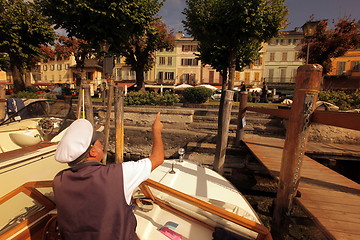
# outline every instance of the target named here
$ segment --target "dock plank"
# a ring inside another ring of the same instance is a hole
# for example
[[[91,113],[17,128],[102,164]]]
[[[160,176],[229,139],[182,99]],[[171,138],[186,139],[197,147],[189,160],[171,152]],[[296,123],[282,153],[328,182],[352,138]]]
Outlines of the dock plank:
[[[360,239],[360,185],[349,179],[328,168],[308,157],[304,156],[301,172],[301,178],[298,190],[301,192],[301,197],[295,199],[299,204],[314,220],[314,221],[329,239]],[[278,178],[280,170],[284,140],[280,138],[264,137],[253,135],[249,136],[247,135],[243,141],[253,153],[268,170],[273,177]],[[343,148],[339,145],[333,144],[326,144],[322,147],[318,144],[308,144],[309,151],[315,151],[320,152],[325,150],[341,152],[345,154],[357,155],[360,151],[360,147],[356,146],[350,146],[347,148]]]

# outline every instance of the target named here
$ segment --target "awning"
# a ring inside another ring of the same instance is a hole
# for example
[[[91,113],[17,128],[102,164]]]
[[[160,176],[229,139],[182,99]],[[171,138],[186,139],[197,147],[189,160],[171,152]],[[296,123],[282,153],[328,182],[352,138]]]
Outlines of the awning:
[[[115,86],[119,86],[125,88],[125,86],[128,88],[136,84],[134,83],[115,83]]]
[[[35,82],[37,83],[32,83],[32,85],[54,85],[54,83],[48,82]]]
[[[14,83],[10,82],[1,82],[0,80],[0,84],[7,85],[12,85]]]

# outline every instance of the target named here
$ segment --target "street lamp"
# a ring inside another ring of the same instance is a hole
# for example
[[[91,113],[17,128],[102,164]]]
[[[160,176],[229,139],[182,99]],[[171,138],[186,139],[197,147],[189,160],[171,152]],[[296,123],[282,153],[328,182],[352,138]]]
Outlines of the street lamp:
[[[306,64],[308,64],[309,56],[309,50],[310,42],[311,38],[315,35],[317,25],[318,25],[320,21],[308,21],[302,26],[303,32],[305,39],[307,39],[307,53]]]
[[[106,53],[104,54],[108,53],[108,51],[110,47],[110,43],[106,40],[103,40],[99,42],[100,48],[100,52],[102,53]]]

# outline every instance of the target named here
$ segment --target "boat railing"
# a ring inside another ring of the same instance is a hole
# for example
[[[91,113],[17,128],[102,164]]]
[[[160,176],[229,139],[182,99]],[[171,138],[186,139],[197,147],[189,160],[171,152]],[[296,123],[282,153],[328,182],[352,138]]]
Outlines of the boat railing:
[[[257,239],[266,240],[271,240],[272,238],[268,229],[260,224],[253,221],[201,200],[189,195],[183,193],[159,183],[149,179],[140,185],[140,188],[146,197],[152,199],[154,203],[167,210],[176,213],[185,218],[196,222],[209,229],[214,230],[214,227],[195,218],[172,207],[167,203],[154,196],[150,188],[151,187],[197,207],[203,210],[239,225],[257,233],[259,233]],[[0,206],[22,192],[42,205],[41,210],[32,215],[27,218],[21,219],[22,221],[10,228],[0,236],[0,239],[7,239],[17,233],[34,223],[42,219],[46,216],[48,216],[50,211],[56,208],[55,203],[41,192],[37,189],[42,188],[52,188],[52,181],[37,181],[33,182],[29,182],[24,184],[0,198]],[[27,229],[29,235],[31,231]]]
[[[151,191],[149,187],[151,187],[170,195],[178,199],[188,203],[205,211],[218,216],[257,233],[258,233],[257,239],[266,240],[271,240],[272,237],[268,229],[264,226],[254,221],[248,219],[206,202],[199,199],[166,186],[150,179],[149,179],[140,184],[140,188],[147,198],[149,198],[156,204],[168,210],[176,213],[181,216],[189,219],[193,221],[197,222],[212,230],[215,228],[197,219],[170,206],[162,200],[154,196]]]

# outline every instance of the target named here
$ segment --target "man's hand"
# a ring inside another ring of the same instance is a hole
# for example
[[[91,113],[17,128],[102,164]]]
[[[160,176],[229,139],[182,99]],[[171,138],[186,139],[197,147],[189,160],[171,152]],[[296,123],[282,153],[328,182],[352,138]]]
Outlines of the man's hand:
[[[158,112],[152,126],[152,129],[153,133],[159,133],[160,131],[160,134],[163,128],[163,124],[160,120],[160,112]]]

